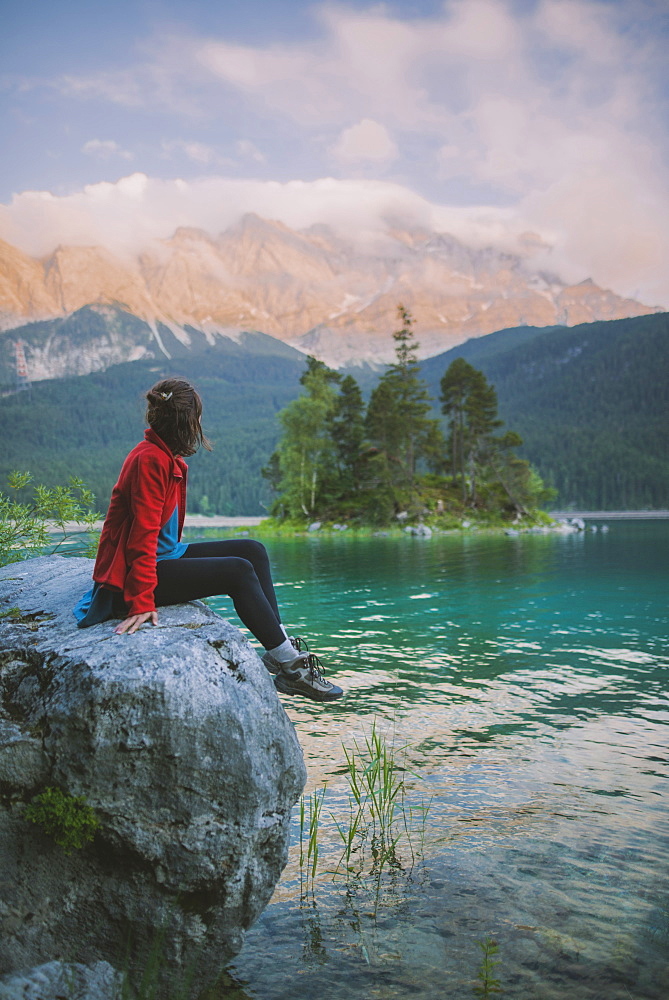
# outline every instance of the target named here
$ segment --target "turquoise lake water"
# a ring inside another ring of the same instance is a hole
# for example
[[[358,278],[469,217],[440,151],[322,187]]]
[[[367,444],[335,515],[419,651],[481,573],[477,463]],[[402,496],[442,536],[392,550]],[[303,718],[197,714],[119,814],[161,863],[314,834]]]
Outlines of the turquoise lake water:
[[[299,822],[296,808],[290,861],[273,899],[254,927],[217,995],[262,1000],[400,998],[463,1000],[473,996],[483,953],[478,943],[493,938],[499,948],[495,977],[512,1000],[665,1000],[669,995],[669,644],[669,522],[612,521],[608,532],[519,537],[466,535],[398,539],[304,538],[269,544],[283,615],[294,634],[304,635],[347,693],[339,703],[324,705],[282,697],[305,752],[309,775],[308,794],[327,785],[321,821],[319,871],[307,892],[299,859]],[[429,804],[421,855],[381,877],[333,881],[331,873],[341,852],[334,820],[345,815],[347,799],[343,748],[363,739],[374,723],[401,755],[409,805]],[[229,602],[210,602],[235,622]]]

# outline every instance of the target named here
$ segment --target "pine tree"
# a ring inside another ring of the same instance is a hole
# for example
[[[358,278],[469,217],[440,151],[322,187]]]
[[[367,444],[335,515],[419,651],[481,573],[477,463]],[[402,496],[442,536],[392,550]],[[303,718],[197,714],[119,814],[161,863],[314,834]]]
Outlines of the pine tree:
[[[463,358],[455,358],[441,379],[441,392],[442,412],[449,417],[449,446],[453,483],[456,484],[459,474],[464,504],[467,498],[465,466],[467,451],[467,401],[472,391],[478,371]]]
[[[362,446],[364,438],[364,401],[358,384],[351,375],[347,375],[341,383],[340,392],[336,400],[331,425],[331,435],[336,450],[339,479],[338,487],[341,493],[355,492],[358,488]]]
[[[496,481],[502,489],[507,505],[511,506],[519,516],[528,513],[528,508],[540,506],[555,499],[556,491],[546,486],[540,476],[528,461],[518,458],[512,451],[523,444],[522,438],[515,431],[507,431],[502,437],[494,439],[495,447],[489,457],[490,465]]]
[[[504,424],[498,417],[497,393],[484,374],[461,358],[456,358],[441,379],[441,394],[442,410],[449,418],[449,445],[453,482],[460,478],[463,503],[479,504],[479,485],[484,486],[489,501],[494,507],[509,506],[519,514],[526,513],[528,507],[538,505],[550,499],[552,494],[527,462],[514,455],[513,450],[522,445],[522,439],[514,430],[497,437],[494,432]]]
[[[486,465],[499,443],[493,436],[493,431],[502,426],[502,422],[497,415],[498,406],[496,390],[487,380],[483,372],[473,369],[474,373],[464,407],[466,418],[466,445],[468,452],[470,494],[472,506],[477,504],[477,467]]]
[[[449,447],[453,480],[454,484],[460,479],[463,503],[470,501],[473,506],[477,503],[477,484],[478,470],[489,461],[496,447],[493,431],[502,425],[497,416],[497,397],[495,387],[489,384],[483,372],[476,369],[463,358],[456,358],[441,379],[441,394],[442,410],[449,418]]]
[[[412,316],[401,303],[397,311],[402,327],[394,333],[396,361],[388,366],[371,396],[366,417],[366,428],[369,439],[377,450],[377,465],[386,484],[409,486],[412,491],[415,486],[417,463],[424,457],[429,445],[433,451],[435,436],[439,434],[437,421],[428,417],[431,407],[431,400],[425,383],[421,378],[417,357],[418,343],[414,340]]]

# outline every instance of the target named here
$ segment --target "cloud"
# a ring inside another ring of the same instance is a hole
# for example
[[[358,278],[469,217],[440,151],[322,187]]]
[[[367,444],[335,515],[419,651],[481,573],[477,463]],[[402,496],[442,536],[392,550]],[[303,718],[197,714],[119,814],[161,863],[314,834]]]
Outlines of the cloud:
[[[379,7],[364,11],[341,7],[326,6],[314,9],[321,28],[321,36],[308,42],[260,47],[236,45],[223,40],[207,39],[195,44],[192,50],[197,66],[222,84],[237,91],[252,105],[263,108],[269,113],[280,113],[305,126],[341,125],[371,113],[380,118],[388,113],[408,126],[426,118],[439,117],[437,109],[431,111],[424,90],[413,83],[414,69],[424,47],[424,37],[430,26],[415,27],[391,17]]]
[[[380,164],[390,162],[398,157],[398,149],[385,126],[369,118],[365,118],[356,124],[342,131],[332,151],[336,159],[345,163],[352,163],[364,161]]]
[[[112,140],[107,140],[93,139],[88,141],[81,147],[81,151],[86,154],[103,160],[107,160],[114,157],[118,157],[122,159],[129,160],[133,160],[133,154],[129,151],[122,148],[119,144]]]
[[[161,33],[137,47],[138,60],[133,64],[118,69],[102,69],[98,72],[79,75],[75,73],[64,74],[49,81],[49,86],[64,97],[81,100],[94,100],[116,104],[128,110],[161,110],[199,120],[206,114],[196,92],[201,83],[197,62],[194,57],[192,41],[185,35],[167,35]],[[43,86],[44,80],[36,80],[34,86]]]
[[[669,307],[669,285],[666,262],[669,257],[669,201],[666,190],[653,179],[655,172],[651,167],[644,170],[649,187],[638,187],[639,163],[652,154],[648,150],[635,149],[612,170],[598,161],[576,173],[566,174],[545,191],[529,196],[522,205],[528,224],[541,232],[553,247],[547,262],[551,268],[570,280],[577,281],[590,275],[599,283],[649,304]]]
[[[231,157],[223,155],[207,144],[194,140],[175,139],[162,141],[161,147],[164,157],[169,160],[176,152],[193,163],[204,167],[223,166],[230,168],[235,166],[235,162]],[[266,163],[266,157],[251,140],[241,139],[235,142],[234,149],[237,154],[242,160],[257,163]]]
[[[395,144],[410,151],[417,135],[424,144],[420,159],[450,177],[485,186],[501,198],[551,188],[567,171],[578,170],[594,158],[615,170],[619,155],[637,136],[667,152],[666,128],[658,129],[667,98],[660,2],[649,0],[604,3],[599,0],[538,0],[520,5],[507,0],[447,0],[438,14],[428,17],[400,17],[383,5],[363,9],[328,3],[312,8],[315,30],[310,38],[295,42],[245,46],[220,37],[157,36],[143,47],[144,60],[133,67],[86,77],[67,76],[58,82],[70,95],[99,97],[129,106],[158,106],[211,117],[241,102],[245,114],[265,121],[287,119],[330,157],[331,169],[358,160],[386,162],[394,158]],[[401,165],[403,176],[412,176],[422,168],[406,156]]]
[[[244,45],[224,36],[157,35],[144,46],[134,66],[93,76],[60,78],[60,92],[82,99],[87,96],[149,111],[158,108],[213,120],[209,134],[230,135],[230,149],[252,165],[264,163],[263,173],[286,177],[286,134],[290,135],[293,175],[308,179],[284,183],[236,181],[214,176],[200,181],[147,179],[138,203],[138,239],[166,236],[182,221],[217,231],[246,210],[296,226],[329,221],[355,234],[381,231],[391,215],[453,231],[464,239],[512,247],[522,231],[535,231],[552,248],[540,258],[545,266],[578,281],[589,276],[621,293],[640,295],[645,301],[669,304],[669,281],[662,270],[669,253],[669,144],[666,129],[667,101],[665,0],[523,0],[447,0],[434,15],[403,15],[401,5],[350,6],[328,3],[312,8],[313,32],[299,41]],[[3,228],[26,246],[46,246],[57,230],[74,238],[127,245],[134,239],[125,180],[109,187],[94,184],[65,200],[26,191],[2,211]],[[197,167],[228,167],[209,145],[194,139],[170,145]],[[345,180],[343,174],[374,170],[403,183]],[[443,190],[460,200],[461,206],[443,205]],[[262,152],[245,136],[263,134]],[[37,204],[46,219],[43,235],[39,230]]]
[[[66,196],[56,196],[46,191],[27,191],[13,197],[9,204],[0,206],[0,236],[34,256],[46,255],[60,243],[86,245],[99,243],[117,252],[135,252],[154,240],[168,238],[179,225],[195,226],[214,234],[225,230],[247,212],[254,212],[265,218],[279,220],[296,229],[324,222],[351,240],[380,236],[390,224],[446,228],[467,239],[498,240],[506,224],[503,210],[463,210],[434,205],[405,186],[377,180],[323,178],[315,181],[290,181],[285,183],[206,176],[193,181],[152,179],[139,171],[116,182],[98,182]]]
[[[131,70],[127,71],[108,73],[102,73],[86,76],[65,75],[52,82],[52,87],[66,96],[90,99],[97,98],[128,107],[137,107],[145,104],[145,88],[142,84],[141,74]]]
[[[614,28],[615,22],[611,18],[611,13],[603,5],[581,0],[541,0],[534,18],[536,29],[551,43],[573,53],[585,55],[590,65],[604,64],[618,67],[621,59],[625,54],[625,43]]]
[[[175,152],[181,153],[189,160],[197,164],[204,165],[215,163],[220,161],[220,159],[215,151],[208,145],[198,141],[177,139],[175,140],[166,140],[162,142],[161,147],[164,155],[168,158]]]
[[[235,147],[238,154],[257,163],[265,163],[267,158],[258,148],[253,142],[247,139],[242,139],[237,141]]]

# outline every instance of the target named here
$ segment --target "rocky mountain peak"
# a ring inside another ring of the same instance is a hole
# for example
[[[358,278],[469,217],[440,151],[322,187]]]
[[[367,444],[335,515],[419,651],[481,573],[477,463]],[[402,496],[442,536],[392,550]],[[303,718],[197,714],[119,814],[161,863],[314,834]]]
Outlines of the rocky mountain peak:
[[[205,332],[208,337],[255,329],[316,354],[334,366],[362,360],[386,361],[392,356],[397,303],[401,301],[413,312],[422,356],[443,352],[468,338],[519,325],[545,326],[621,318],[658,310],[601,288],[588,278],[574,286],[530,265],[530,252],[515,254],[493,247],[470,247],[451,234],[397,224],[374,244],[362,245],[342,237],[323,224],[297,231],[280,222],[249,213],[217,237],[195,227],[180,227],[171,238],[159,241],[132,257],[120,257],[100,246],[59,246],[46,260],[36,260],[5,243],[0,245],[0,323],[6,328],[44,317],[61,317],[90,304],[117,304],[155,329],[162,322],[187,344],[186,326]],[[527,233],[528,246],[539,238]]]
[[[212,236],[204,230],[197,227],[179,226],[169,239],[164,241],[167,245],[176,246],[188,246],[193,244],[202,242],[212,244],[214,243]]]

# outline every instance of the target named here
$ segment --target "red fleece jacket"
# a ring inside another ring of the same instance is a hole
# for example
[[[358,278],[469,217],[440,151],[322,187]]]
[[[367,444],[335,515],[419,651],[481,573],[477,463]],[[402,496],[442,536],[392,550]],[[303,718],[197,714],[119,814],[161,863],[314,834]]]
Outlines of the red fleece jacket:
[[[121,592],[128,607],[128,616],[155,611],[154,592],[157,583],[156,560],[157,542],[160,529],[169,520],[178,502],[179,516],[178,535],[181,539],[186,507],[187,466],[181,457],[175,456],[158,435],[151,429],[145,431],[145,440],[139,443],[126,458],[113,491],[102,532],[92,579],[106,587]]]

